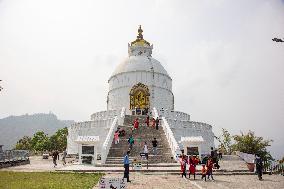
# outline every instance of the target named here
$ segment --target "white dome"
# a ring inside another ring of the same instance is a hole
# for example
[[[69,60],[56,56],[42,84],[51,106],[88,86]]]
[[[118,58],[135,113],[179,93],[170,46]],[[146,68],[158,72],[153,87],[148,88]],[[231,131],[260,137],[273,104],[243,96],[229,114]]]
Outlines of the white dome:
[[[169,77],[170,77],[167,72],[161,64],[160,62],[153,58],[148,56],[131,56],[127,58],[117,66],[111,77],[118,74],[127,72],[140,71],[153,72],[163,74]]]

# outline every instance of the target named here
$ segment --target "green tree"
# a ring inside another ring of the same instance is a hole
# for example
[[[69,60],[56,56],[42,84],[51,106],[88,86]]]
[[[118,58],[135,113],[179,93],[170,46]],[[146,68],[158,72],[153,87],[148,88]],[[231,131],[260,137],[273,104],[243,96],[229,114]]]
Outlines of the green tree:
[[[48,136],[42,131],[39,131],[35,133],[32,139],[32,149],[36,151],[41,151],[50,150],[50,141]]]
[[[66,149],[67,145],[67,140],[68,130],[66,126],[65,128],[59,129],[55,134],[50,137],[50,141],[51,149],[53,150],[57,150],[62,151]]]
[[[219,149],[221,149],[221,151],[225,154],[231,154],[232,152],[232,137],[228,131],[229,130],[227,130],[223,128],[222,127],[222,132],[221,136],[215,138],[219,141],[220,145],[219,143]]]
[[[15,149],[18,150],[32,150],[32,138],[28,136],[24,136],[23,138],[19,139],[19,140],[16,144]]]
[[[255,136],[255,133],[251,131],[250,130],[247,134],[241,133],[241,135],[237,135],[233,136],[234,140],[235,140],[235,144],[233,144],[233,148],[234,150],[244,152],[244,153],[257,154],[264,160],[273,160],[272,156],[271,155],[267,150],[266,148],[269,146],[271,146],[270,143],[274,141],[272,140],[264,140],[263,137],[261,137]]]

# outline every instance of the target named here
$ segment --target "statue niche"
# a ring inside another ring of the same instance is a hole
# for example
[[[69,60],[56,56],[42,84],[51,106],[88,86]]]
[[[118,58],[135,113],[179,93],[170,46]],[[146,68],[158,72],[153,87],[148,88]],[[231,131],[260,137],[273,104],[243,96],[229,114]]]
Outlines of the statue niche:
[[[150,109],[149,97],[150,95],[149,90],[147,86],[141,83],[137,83],[139,84],[134,85],[130,91],[130,110],[135,111],[134,113],[137,114],[147,114],[149,107]]]

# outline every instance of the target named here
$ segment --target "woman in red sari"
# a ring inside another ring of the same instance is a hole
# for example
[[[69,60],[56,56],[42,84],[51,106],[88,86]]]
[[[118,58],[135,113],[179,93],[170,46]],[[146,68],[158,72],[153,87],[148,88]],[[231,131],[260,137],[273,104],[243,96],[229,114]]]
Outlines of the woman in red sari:
[[[197,162],[195,157],[191,156],[189,160],[189,177],[190,179],[190,175],[193,174],[194,175],[194,179],[195,181],[196,170],[196,166]]]

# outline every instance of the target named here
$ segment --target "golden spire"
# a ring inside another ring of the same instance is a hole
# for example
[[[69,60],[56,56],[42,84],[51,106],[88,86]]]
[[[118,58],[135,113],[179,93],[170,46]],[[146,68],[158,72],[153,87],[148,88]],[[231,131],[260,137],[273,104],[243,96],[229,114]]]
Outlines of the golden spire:
[[[137,39],[138,39],[142,40],[143,38],[143,33],[142,35],[143,31],[141,27],[141,25],[139,25],[138,32],[138,34]]]
[[[149,46],[150,46],[150,43],[143,39],[143,33],[142,35],[143,31],[141,27],[141,25],[139,25],[137,39],[135,41],[131,42],[131,45],[140,45],[144,46],[145,44]]]

